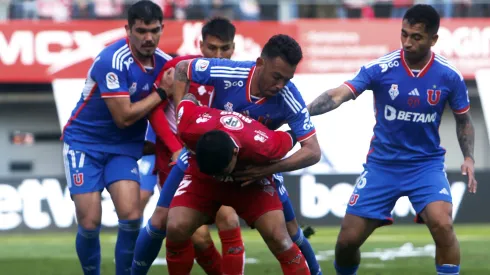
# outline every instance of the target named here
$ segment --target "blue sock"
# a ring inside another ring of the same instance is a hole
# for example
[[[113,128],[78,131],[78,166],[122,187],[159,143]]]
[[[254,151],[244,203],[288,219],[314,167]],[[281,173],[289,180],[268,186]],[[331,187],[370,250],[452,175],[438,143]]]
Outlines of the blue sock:
[[[87,230],[78,225],[78,232],[76,238],[76,249],[83,271],[85,275],[100,275],[101,254],[99,234],[100,232],[100,226],[94,230]]]
[[[458,265],[444,264],[440,266],[438,265],[436,265],[437,274],[440,275],[459,275],[460,270],[460,266]]]
[[[337,265],[335,261],[334,262],[334,266],[337,273],[337,275],[357,275],[357,271],[359,267],[359,265],[348,267],[340,267]]]
[[[170,205],[176,191],[178,187],[184,176],[184,171],[177,165],[175,165],[172,169],[164,183],[161,191],[160,192],[159,200],[158,201],[157,206],[168,208],[169,208]]]
[[[132,264],[132,275],[140,275],[147,274],[153,262],[158,255],[162,246],[163,241],[166,235],[166,232],[155,228],[152,226],[150,220],[149,220],[146,226],[142,228],[139,234],[134,252],[134,258]]]
[[[135,220],[119,220],[119,226],[118,233],[115,250],[116,271],[116,275],[130,274],[136,240],[138,236],[141,225],[142,219]]]
[[[292,241],[297,244],[297,245],[303,254],[310,270],[311,275],[321,275],[322,273],[321,269],[316,259],[315,253],[314,252],[308,240],[304,237],[303,232],[301,228],[298,228],[298,229],[297,233],[293,236],[292,237]]]

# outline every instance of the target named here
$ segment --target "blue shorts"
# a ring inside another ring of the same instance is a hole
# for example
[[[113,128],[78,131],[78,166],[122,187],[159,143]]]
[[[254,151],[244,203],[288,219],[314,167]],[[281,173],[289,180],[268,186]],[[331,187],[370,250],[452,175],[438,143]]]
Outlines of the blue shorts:
[[[65,142],[63,151],[63,155],[67,184],[72,195],[94,192],[100,192],[114,182],[122,180],[128,180],[140,182],[139,169],[138,171],[137,159],[129,156],[112,154],[90,150],[79,151],[72,149]]]
[[[381,164],[370,162],[364,165],[364,170],[357,182],[348,204],[346,213],[366,218],[382,220],[387,224],[394,223],[391,214],[398,199],[403,196],[408,196],[411,203],[417,214],[421,213],[429,203],[437,201],[444,201],[452,203],[452,199],[450,187],[445,171],[443,162],[428,162],[416,164]],[[418,215],[417,221],[422,222]]]
[[[143,190],[148,191],[153,193],[155,186],[157,183],[158,179],[157,175],[153,173],[155,165],[155,155],[146,155],[141,158],[138,162],[139,169],[141,181],[140,179],[140,189]]]

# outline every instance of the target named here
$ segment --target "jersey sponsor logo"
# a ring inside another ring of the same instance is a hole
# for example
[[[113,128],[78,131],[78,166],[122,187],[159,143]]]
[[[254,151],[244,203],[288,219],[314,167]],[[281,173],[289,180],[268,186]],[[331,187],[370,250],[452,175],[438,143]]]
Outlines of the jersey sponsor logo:
[[[301,111],[305,116],[303,127],[304,130],[307,131],[313,128],[314,128],[314,126],[310,119],[310,115],[307,109],[308,108],[303,108],[303,110]]]
[[[243,87],[244,84],[243,81],[239,80],[241,81],[236,81],[232,82],[228,80],[224,80],[224,84],[225,84],[224,88],[225,90],[231,87]]]
[[[236,112],[224,111],[223,111],[219,114],[222,115],[232,115],[238,117],[242,120],[247,123],[252,123],[253,120],[251,118],[247,117],[242,114]]]
[[[202,114],[196,119],[196,123],[198,124],[200,123],[204,123],[208,121],[213,117],[207,113],[204,113]]]
[[[429,89],[427,91],[427,100],[430,105],[436,105],[439,103],[441,94],[441,90],[437,90]]]
[[[131,57],[130,57],[125,61],[122,62],[126,65],[127,70],[129,70],[130,65],[133,63],[134,63],[134,59]]]
[[[115,89],[120,88],[120,86],[118,78],[116,74],[112,72],[108,72],[110,73],[107,73],[106,78],[107,88],[111,89]]]
[[[254,140],[257,141],[264,143],[268,138],[267,134],[259,130],[255,130],[256,135],[254,136]]]
[[[392,100],[394,100],[399,94],[398,85],[396,84],[392,84],[392,85],[389,91],[389,94]]]
[[[206,71],[209,65],[209,61],[208,60],[200,59],[198,60],[197,61],[195,65],[195,70],[198,71]]]
[[[413,122],[420,123],[430,123],[435,122],[435,121],[437,117],[437,113],[435,112],[431,114],[432,113],[425,113],[411,112],[399,110],[397,110],[393,107],[389,105],[385,105],[384,115],[385,119],[389,121],[393,121],[396,120]]]
[[[379,64],[382,73],[386,72],[389,68],[397,67],[399,66],[399,62],[396,60],[388,63]]]
[[[234,115],[224,115],[220,120],[224,127],[231,130],[239,130],[243,129],[244,125],[241,119]]]

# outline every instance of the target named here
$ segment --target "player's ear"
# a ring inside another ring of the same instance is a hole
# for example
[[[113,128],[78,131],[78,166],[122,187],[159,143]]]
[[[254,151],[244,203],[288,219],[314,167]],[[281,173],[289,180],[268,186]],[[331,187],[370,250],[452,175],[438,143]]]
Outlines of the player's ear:
[[[203,40],[200,40],[199,44],[200,42],[200,49],[202,53],[204,45],[204,44]]]
[[[129,26],[129,25],[126,24],[125,27],[126,33],[129,38],[131,30]]]
[[[437,42],[439,37],[437,33],[433,35],[431,41],[431,46],[434,46]]]
[[[256,66],[259,67],[264,65],[264,59],[262,57],[258,57],[256,61]]]

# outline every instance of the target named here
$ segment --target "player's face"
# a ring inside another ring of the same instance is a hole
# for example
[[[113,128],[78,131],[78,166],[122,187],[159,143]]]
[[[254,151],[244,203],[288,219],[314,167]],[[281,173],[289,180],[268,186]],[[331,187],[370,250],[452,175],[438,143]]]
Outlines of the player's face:
[[[262,97],[270,97],[274,96],[281,91],[293,77],[297,66],[292,66],[290,65],[280,57],[270,58],[257,58],[257,67],[259,70],[259,79],[258,84],[260,93]]]
[[[235,45],[233,41],[223,41],[217,37],[209,35],[207,35],[205,39],[200,42],[200,47],[202,54],[205,58],[220,58],[231,59],[234,52]]]
[[[237,150],[235,147],[233,156],[229,164],[223,171],[220,175],[214,175],[217,176],[222,176],[227,177],[225,176],[231,175],[234,170],[236,166],[237,161],[238,149]]]
[[[402,24],[401,37],[401,41],[406,59],[414,63],[418,62],[428,55],[431,47],[435,45],[438,37],[437,34],[430,34],[426,31],[425,24],[421,23],[413,24],[414,25],[409,24],[407,20],[403,20]]]
[[[130,29],[127,24],[126,27],[127,35],[129,39],[132,51],[141,57],[146,58],[151,57],[154,53],[158,45],[163,28],[163,24],[159,21],[155,20],[147,24],[142,20],[136,20],[134,25]]]

